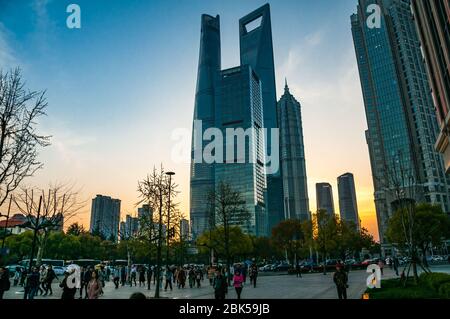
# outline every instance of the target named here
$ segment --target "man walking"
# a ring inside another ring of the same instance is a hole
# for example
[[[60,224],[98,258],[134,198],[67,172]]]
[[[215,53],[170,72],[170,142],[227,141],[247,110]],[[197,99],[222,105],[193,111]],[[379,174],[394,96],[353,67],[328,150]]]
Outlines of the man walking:
[[[343,271],[342,266],[341,264],[337,264],[336,269],[336,271],[333,276],[333,280],[337,288],[338,296],[339,299],[347,299],[347,293],[346,289],[348,288],[347,281],[348,283],[348,277],[344,270]]]
[[[120,274],[121,276],[120,272],[120,269],[117,267],[115,267],[113,271],[113,280],[115,287],[115,289],[118,289],[119,288]]]
[[[221,300],[225,299],[226,289],[227,291],[227,284],[228,286],[227,280],[222,274],[221,270],[217,268],[215,277],[213,281],[213,286],[215,295],[215,299]]]
[[[170,270],[168,266],[166,269],[165,276],[166,280],[165,285],[165,291],[167,291],[167,287],[170,286],[170,290],[172,291],[173,289],[172,284],[173,274],[171,270]]]
[[[47,275],[45,281],[46,283],[44,296],[46,296],[50,291],[49,295],[52,295],[53,291],[52,290],[52,284],[53,280],[58,278],[55,273],[51,265],[48,266]]]

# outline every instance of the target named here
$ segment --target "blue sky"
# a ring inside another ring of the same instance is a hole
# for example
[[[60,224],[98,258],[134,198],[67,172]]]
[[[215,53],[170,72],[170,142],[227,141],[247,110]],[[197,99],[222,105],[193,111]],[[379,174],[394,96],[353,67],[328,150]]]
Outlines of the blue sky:
[[[171,135],[175,128],[191,129],[198,57],[201,14],[221,15],[222,68],[239,65],[238,19],[268,1],[246,0],[240,1],[188,0],[181,1],[105,0],[0,0],[0,67],[6,69],[17,65],[22,68],[28,87],[34,90],[47,89],[48,117],[42,120],[42,132],[53,135],[52,146],[41,152],[46,167],[26,183],[41,185],[56,181],[75,182],[82,188],[87,199],[98,193],[109,195],[122,199],[123,214],[132,213],[137,199],[136,184],[153,166],[163,162],[167,168],[175,170],[182,193],[179,200],[188,216],[189,180],[189,165],[171,161],[172,140]],[[287,76],[291,91],[302,104],[307,161],[310,207],[315,208],[315,182],[329,181],[334,185],[335,206],[337,202],[336,177],[348,171],[355,173],[361,215],[372,223],[368,226],[373,231],[373,193],[367,147],[363,137],[366,124],[350,28],[350,14],[356,10],[356,0],[291,0],[270,1],[277,83],[277,96],[281,94]],[[66,24],[66,6],[76,2],[81,8],[81,29],[67,29]],[[87,222],[89,207],[81,219]]]

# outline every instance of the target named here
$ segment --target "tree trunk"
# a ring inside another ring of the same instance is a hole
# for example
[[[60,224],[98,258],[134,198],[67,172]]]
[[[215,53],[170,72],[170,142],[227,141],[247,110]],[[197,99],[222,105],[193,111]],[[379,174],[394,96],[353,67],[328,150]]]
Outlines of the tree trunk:
[[[42,264],[42,261],[46,245],[49,234],[49,233],[45,231],[41,239],[39,241],[38,239],[39,245],[38,250],[36,258],[36,265],[39,266]]]

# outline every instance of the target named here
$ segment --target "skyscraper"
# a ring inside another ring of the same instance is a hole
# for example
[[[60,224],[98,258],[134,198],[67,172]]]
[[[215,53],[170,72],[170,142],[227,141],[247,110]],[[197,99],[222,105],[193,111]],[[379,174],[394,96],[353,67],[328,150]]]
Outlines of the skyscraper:
[[[326,210],[326,211],[330,216],[335,214],[333,197],[331,184],[327,183],[317,183],[316,186],[316,202],[317,210]]]
[[[290,92],[286,81],[284,94],[279,101],[277,108],[280,133],[280,157],[283,186],[285,219],[293,219],[306,220],[310,219],[309,202],[308,196],[306,168],[302,124],[301,105]]]
[[[438,120],[440,125],[440,133],[437,140],[436,145],[437,150],[443,155],[446,172],[450,174],[450,146],[449,142],[450,116],[448,116],[450,108],[450,2],[445,0],[430,0],[426,1],[418,0],[412,0],[412,6],[414,14],[414,18],[421,42],[421,46],[426,62],[428,76]]]
[[[438,127],[425,68],[419,42],[410,7],[410,0],[359,0],[358,11],[351,16],[351,24],[365,107],[368,129],[366,133],[375,191],[374,195],[381,243],[386,243],[385,231],[390,217],[403,201],[426,202],[440,205],[445,211],[449,211],[449,198],[448,181],[444,174],[443,161],[441,155],[434,151],[434,143],[437,137]],[[371,23],[373,16],[373,4],[381,8],[379,25]]]
[[[264,194],[266,187],[266,180],[264,164],[264,136],[260,129],[263,124],[261,82],[258,76],[249,65],[245,65],[222,71],[218,83],[216,109],[216,126],[221,129],[222,133],[226,140],[223,146],[223,152],[226,156],[224,162],[215,164],[215,173],[216,187],[220,182],[224,182],[232,186],[233,190],[241,193],[247,210],[251,215],[245,224],[240,224],[245,232],[259,236],[266,236],[268,232],[268,223]],[[245,152],[239,152],[234,134],[245,133],[249,133],[244,137],[245,145]],[[232,154],[229,154],[229,147],[233,143]]]
[[[180,224],[180,231],[181,239],[185,241],[188,241],[190,238],[189,233],[190,235],[189,228],[189,221],[186,219],[181,219]]]
[[[200,49],[192,142],[191,165],[191,185],[190,212],[192,235],[194,239],[208,228],[211,209],[208,205],[207,195],[220,180],[229,182],[232,188],[241,191],[246,199],[246,204],[251,210],[252,216],[246,225],[241,225],[246,232],[265,236],[268,232],[268,214],[284,217],[282,201],[282,187],[280,170],[273,172],[267,177],[264,168],[265,156],[271,149],[271,139],[269,134],[268,142],[260,132],[261,127],[269,129],[277,128],[275,78],[269,5],[265,5],[239,20],[241,65],[239,67],[221,71],[220,38],[220,18],[202,14]],[[254,134],[255,155],[258,160],[254,163],[212,163],[204,161],[203,152],[208,143],[204,141],[204,132],[215,125],[217,129],[236,128],[249,129],[256,126],[258,134]],[[274,146],[276,155],[279,151],[277,140]],[[230,90],[231,86],[240,90],[238,91]],[[279,166],[279,158],[276,162],[274,166]],[[244,175],[237,176],[236,172]]]
[[[354,177],[352,173],[345,173],[337,178],[338,190],[339,199],[340,217],[343,220],[352,222],[356,225],[358,230],[360,229],[360,223],[357,203],[355,186]]]
[[[240,59],[241,65],[250,65],[259,77],[262,83],[263,113],[264,117],[263,124],[267,132],[265,141],[266,145],[266,154],[272,154],[279,151],[279,145],[272,145],[273,140],[278,144],[278,139],[273,139],[271,133],[271,129],[278,128],[277,117],[277,100],[275,80],[275,74],[272,33],[270,9],[270,5],[266,4],[250,13],[239,20],[240,46]],[[280,167],[276,172],[270,172],[267,176],[267,209],[269,224],[268,226],[269,230],[279,222],[284,219],[283,190],[283,184]],[[277,164],[279,167],[279,158]]]
[[[98,231],[107,239],[112,239],[117,242],[119,228],[120,216],[120,207],[121,201],[118,199],[114,199],[108,196],[98,195],[92,200],[91,212],[90,229],[91,233]]]
[[[201,20],[201,29],[200,48],[196,94],[195,97],[193,134],[192,139],[191,168],[190,191],[190,215],[193,237],[195,238],[202,233],[208,228],[208,216],[209,212],[208,203],[206,199],[208,193],[215,187],[214,172],[214,164],[207,163],[203,161],[203,150],[206,144],[203,139],[204,132],[215,125],[215,86],[217,74],[221,68],[220,35],[220,20],[219,16],[214,17],[207,15],[202,15]],[[196,121],[201,121],[201,129],[195,126]]]

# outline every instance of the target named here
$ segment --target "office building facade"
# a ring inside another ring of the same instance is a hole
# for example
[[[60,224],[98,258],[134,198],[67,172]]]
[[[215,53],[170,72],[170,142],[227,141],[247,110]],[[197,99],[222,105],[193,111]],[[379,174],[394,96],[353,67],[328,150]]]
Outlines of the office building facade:
[[[345,221],[355,223],[357,230],[360,230],[360,221],[359,217],[355,186],[354,177],[352,173],[345,173],[337,178],[338,192],[339,202],[340,218]]]
[[[449,113],[450,107],[450,2],[447,0],[412,0],[412,5],[414,18],[421,44],[422,51],[425,59],[428,77],[435,108],[440,127],[439,134],[435,146],[438,151],[443,154],[444,163],[446,174],[450,174],[450,146],[449,141],[450,117]]]
[[[327,183],[317,183],[316,186],[316,204],[317,210],[324,210],[331,216],[335,214],[333,197],[332,188],[331,184]]]
[[[444,211],[449,211],[449,191],[442,158],[433,148],[438,132],[438,126],[425,67],[420,48],[419,40],[410,8],[410,0],[359,0],[358,11],[351,16],[352,31],[365,107],[368,128],[366,134],[375,191],[374,196],[381,244],[388,243],[385,234],[390,216],[398,209],[400,204],[405,201],[424,202],[440,205]],[[373,25],[367,22],[372,17],[368,6],[376,4],[381,8],[380,25]]]

